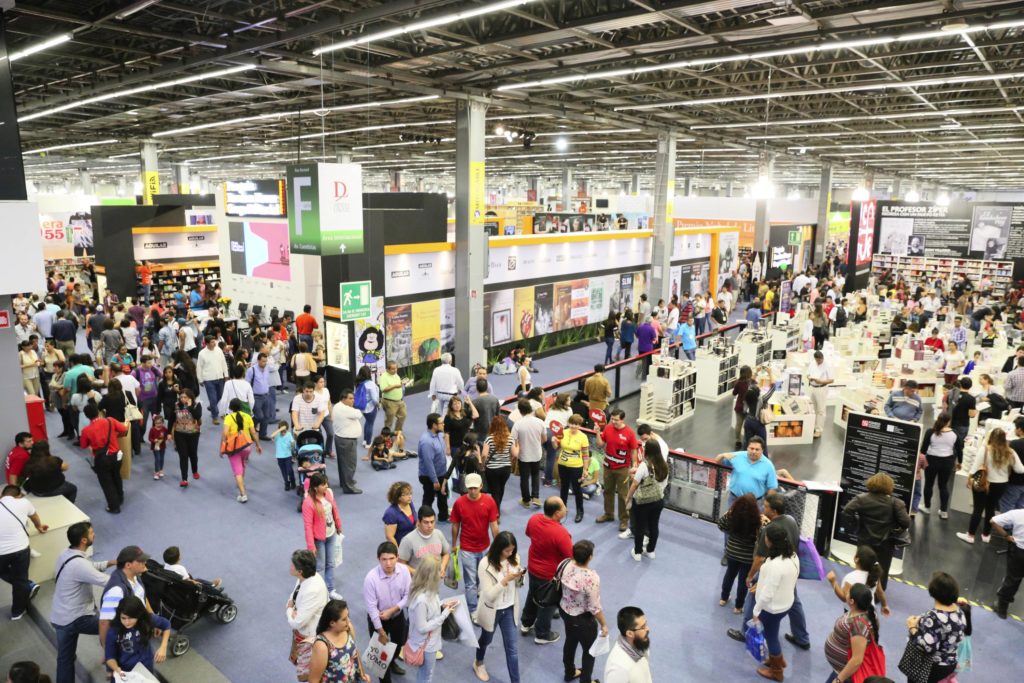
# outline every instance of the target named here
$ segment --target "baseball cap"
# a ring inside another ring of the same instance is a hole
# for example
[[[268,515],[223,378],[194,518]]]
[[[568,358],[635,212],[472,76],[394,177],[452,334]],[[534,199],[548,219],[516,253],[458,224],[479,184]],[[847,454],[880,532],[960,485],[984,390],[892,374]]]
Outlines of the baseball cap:
[[[476,473],[471,473],[467,475],[466,474],[465,483],[466,488],[482,488],[482,479],[480,475]]]
[[[121,370],[123,374],[127,374],[131,373],[131,367],[128,365],[121,365]]]
[[[151,557],[143,551],[139,546],[131,545],[124,548],[118,553],[117,560],[117,566],[122,567],[129,562],[137,561],[142,562],[147,562]]]

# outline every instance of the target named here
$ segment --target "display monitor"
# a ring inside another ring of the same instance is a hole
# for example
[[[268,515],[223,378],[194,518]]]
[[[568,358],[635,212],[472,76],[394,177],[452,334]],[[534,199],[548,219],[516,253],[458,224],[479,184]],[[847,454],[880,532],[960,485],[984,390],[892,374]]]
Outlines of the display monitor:
[[[224,184],[225,202],[225,215],[230,216],[249,216],[282,217],[287,216],[286,200],[284,190],[284,180],[250,180],[228,181]]]
[[[254,221],[230,221],[228,227],[229,232],[231,263],[231,272],[236,275],[290,282],[290,269],[291,255],[289,247],[288,223],[281,221]]]

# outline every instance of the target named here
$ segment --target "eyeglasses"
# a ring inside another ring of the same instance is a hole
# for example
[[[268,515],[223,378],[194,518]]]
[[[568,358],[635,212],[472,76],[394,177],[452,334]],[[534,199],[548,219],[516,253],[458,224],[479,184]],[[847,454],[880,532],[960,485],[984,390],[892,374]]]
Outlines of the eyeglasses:
[[[649,631],[650,629],[648,624],[644,622],[644,624],[628,630],[638,632],[645,631]]]

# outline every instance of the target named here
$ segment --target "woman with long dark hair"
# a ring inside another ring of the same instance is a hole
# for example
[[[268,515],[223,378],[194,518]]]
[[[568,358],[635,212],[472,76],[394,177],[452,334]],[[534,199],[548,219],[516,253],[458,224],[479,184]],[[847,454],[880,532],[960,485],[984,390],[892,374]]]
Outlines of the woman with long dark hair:
[[[228,404],[229,413],[225,416],[222,429],[221,448],[221,456],[227,455],[239,494],[236,499],[240,503],[248,503],[244,479],[247,462],[254,446],[258,454],[262,454],[262,447],[252,417],[242,410],[242,400],[233,397]]]
[[[649,559],[655,559],[656,546],[659,535],[659,521],[664,505],[664,495],[668,480],[669,469],[657,440],[649,438],[644,447],[644,459],[637,468],[626,497],[627,510],[632,505],[630,516],[634,541],[634,547],[630,554],[635,561],[641,561],[641,553]],[[644,549],[644,538],[648,538]]]
[[[49,443],[45,441],[35,441],[30,451],[30,456],[24,468],[24,475],[26,479],[23,486],[26,492],[39,497],[52,497],[62,495],[71,503],[75,502],[77,495],[77,486],[67,481],[64,474],[70,467],[61,458],[51,453]]]
[[[769,553],[768,559],[761,566],[758,577],[753,612],[753,621],[762,623],[769,655],[766,664],[757,669],[758,674],[771,680],[782,681],[786,663],[782,654],[779,632],[781,621],[789,612],[795,600],[796,583],[799,572],[799,562],[787,531],[780,525],[772,525],[766,528],[765,540]]]
[[[192,391],[194,397],[199,396],[199,385],[196,367],[194,361],[188,353],[179,350],[175,352],[173,358],[174,372],[180,389],[188,389]]]
[[[148,670],[155,673],[154,662],[161,663],[166,660],[168,645],[172,627],[168,619],[148,611],[142,600],[132,595],[121,599],[106,635],[104,646],[104,657],[107,668],[114,675],[114,680],[118,680],[138,664],[142,664]],[[156,629],[161,629],[161,642],[155,656],[150,645]]]
[[[919,506],[918,511],[928,515],[932,506],[932,492],[937,481],[939,490],[939,516],[944,519],[948,517],[950,497],[950,481],[955,471],[956,463],[955,451],[957,436],[951,425],[951,415],[947,412],[941,412],[937,416],[933,425],[924,435],[921,451],[925,454],[928,465],[924,472],[923,505]]]
[[[317,636],[313,643],[309,666],[308,681],[319,683],[353,683],[358,680],[368,683],[371,679],[363,670],[347,603],[341,599],[329,601],[323,608],[316,628]]]
[[[498,508],[499,520],[501,513],[501,505],[506,484],[511,474],[511,442],[510,433],[504,415],[499,413],[491,421],[488,434],[484,442],[482,450],[482,458],[485,470],[484,474],[488,492],[494,500]]]
[[[202,407],[195,399],[195,394],[189,389],[182,389],[175,405],[175,418],[171,427],[170,434],[179,457],[179,461],[181,478],[179,486],[185,489],[189,484],[187,477],[189,464],[191,464],[192,475],[194,479],[199,479],[198,464],[198,446],[201,428]]]
[[[727,513],[720,518],[718,524],[719,528],[727,534],[726,555],[726,570],[721,587],[720,607],[728,604],[732,583],[736,582],[736,594],[733,612],[740,615],[747,593],[746,578],[752,564],[758,534],[762,525],[761,513],[753,494],[747,493],[735,500]]]
[[[878,645],[879,631],[879,623],[873,604],[872,592],[866,585],[858,583],[851,586],[845,599],[847,610],[835,623],[833,631],[828,637],[825,644],[826,658],[833,671],[827,682],[838,681],[852,681],[864,662],[865,653],[870,643]]]
[[[364,388],[366,399],[365,405],[362,409],[364,420],[363,446],[368,450],[373,440],[376,419],[381,399],[380,389],[374,380],[369,366],[364,365],[359,369],[356,379],[356,386]]]
[[[764,369],[765,376],[761,378],[760,384],[756,383],[750,385],[744,398],[745,407],[744,430],[744,443],[749,442],[752,436],[760,436],[765,444],[765,455],[767,455],[767,444],[768,440],[766,423],[762,421],[762,413],[769,404],[769,401],[775,390],[774,376],[769,366]]]
[[[613,349],[616,337],[618,336],[619,327],[620,313],[611,311],[603,325],[603,340],[606,345],[606,351],[604,363],[607,365],[613,362]]]
[[[490,680],[483,662],[486,650],[492,641],[497,627],[501,629],[510,683],[520,683],[517,647],[518,643],[519,587],[527,569],[520,565],[515,535],[508,531],[502,531],[494,539],[487,553],[481,560],[478,567],[479,587],[479,601],[476,614],[481,631],[475,658],[472,667],[475,674],[482,681]]]
[[[163,368],[162,375],[157,387],[157,402],[161,409],[168,427],[172,426],[175,416],[175,407],[177,403],[179,394],[180,386],[173,367],[168,366]]]
[[[745,411],[746,394],[753,381],[753,371],[750,366],[744,365],[740,367],[738,378],[733,386],[732,393],[735,398],[734,404],[735,422],[734,426],[735,430],[735,447],[738,449],[742,448],[743,442],[742,440],[744,431]]]

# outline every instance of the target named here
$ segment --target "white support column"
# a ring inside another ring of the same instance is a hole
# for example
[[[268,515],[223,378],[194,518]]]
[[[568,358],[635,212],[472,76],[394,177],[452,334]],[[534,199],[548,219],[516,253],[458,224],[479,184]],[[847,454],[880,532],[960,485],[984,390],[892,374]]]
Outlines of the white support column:
[[[573,183],[572,172],[571,168],[567,167],[563,169],[562,178],[562,190],[561,194],[562,210],[563,212],[567,212],[571,211],[573,192],[572,194]]]
[[[455,295],[456,307],[455,364],[467,378],[474,363],[487,364],[487,351],[483,345],[483,318],[484,280],[487,261],[487,237],[484,231],[486,187],[485,158],[485,121],[487,105],[480,101],[457,101],[456,125],[456,198],[455,202],[456,224],[456,270]]]
[[[634,195],[639,195],[640,191],[640,173],[633,173],[631,181],[631,188],[630,193]]]
[[[824,258],[825,248],[827,243],[829,212],[831,199],[832,167],[831,163],[822,163],[818,199],[818,223],[814,246],[814,263],[821,263]]]
[[[158,147],[156,141],[144,141],[140,148],[140,171],[143,188],[143,204],[153,204],[152,196],[160,192],[160,181],[158,167]]]
[[[93,195],[93,185],[90,172],[87,168],[79,168],[81,189],[82,194],[87,195]]]
[[[189,168],[187,164],[183,162],[174,165],[175,180],[177,187],[177,192],[180,194],[191,194],[191,188]]]
[[[676,157],[677,134],[673,131],[658,135],[655,165],[654,205],[654,220],[651,259],[651,273],[648,300],[655,303],[660,299],[670,300],[670,283],[671,258],[673,250],[674,230],[672,217],[674,206]]]

